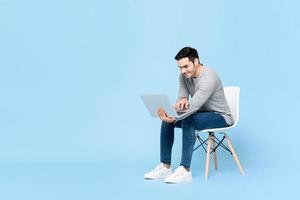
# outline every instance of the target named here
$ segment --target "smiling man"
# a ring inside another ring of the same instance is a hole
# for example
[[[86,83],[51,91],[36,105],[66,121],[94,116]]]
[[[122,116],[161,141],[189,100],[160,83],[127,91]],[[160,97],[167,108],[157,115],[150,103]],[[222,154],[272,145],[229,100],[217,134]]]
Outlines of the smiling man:
[[[160,159],[161,163],[155,167],[155,169],[145,174],[143,178],[150,179],[160,179],[165,178],[165,182],[170,183],[178,183],[192,180],[192,172],[190,168],[195,140],[196,141],[195,130],[202,130],[212,128],[226,127],[233,124],[233,120],[225,96],[221,80],[220,79],[216,72],[200,63],[198,53],[196,49],[190,47],[182,48],[175,57],[175,59],[180,70],[179,81],[179,92],[175,107],[178,112],[185,110],[185,118],[179,121],[173,118],[167,116],[166,112],[162,108],[158,109],[158,114],[161,120],[162,120],[160,142]],[[174,128],[182,128],[182,147],[181,164],[173,173],[171,166],[171,156],[174,139]]]

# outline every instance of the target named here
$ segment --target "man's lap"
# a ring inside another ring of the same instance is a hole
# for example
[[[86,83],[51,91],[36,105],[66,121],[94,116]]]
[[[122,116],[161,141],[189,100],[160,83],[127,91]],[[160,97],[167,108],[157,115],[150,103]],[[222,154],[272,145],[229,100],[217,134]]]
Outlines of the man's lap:
[[[174,124],[176,126],[174,127],[181,128],[182,126],[182,122],[187,121],[191,121],[191,125],[197,130],[201,130],[215,128],[227,127],[228,126],[225,120],[221,114],[216,112],[198,112],[194,114],[185,119],[178,121]]]

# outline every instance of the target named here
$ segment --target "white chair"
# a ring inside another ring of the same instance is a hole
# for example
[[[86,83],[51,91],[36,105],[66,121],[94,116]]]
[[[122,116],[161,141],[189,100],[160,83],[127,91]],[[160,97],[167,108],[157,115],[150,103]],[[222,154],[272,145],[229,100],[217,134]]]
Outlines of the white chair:
[[[234,124],[228,127],[220,128],[208,129],[200,131],[195,130],[197,131],[195,133],[197,138],[200,143],[194,150],[194,151],[201,146],[206,152],[206,157],[205,176],[206,180],[208,178],[210,159],[210,154],[213,153],[214,155],[214,167],[216,171],[217,169],[217,156],[216,151],[218,147],[221,147],[231,153],[238,167],[241,174],[244,175],[244,171],[242,166],[237,156],[230,139],[225,132],[226,131],[236,126],[239,120],[239,100],[240,88],[238,87],[224,87],[225,96],[233,117]],[[208,139],[205,140],[201,139],[200,134],[202,134],[203,133],[208,133]],[[216,137],[214,133],[218,133],[223,134],[223,138],[221,140]],[[226,139],[228,146],[228,147],[222,142]],[[204,145],[208,146],[207,147],[206,149]]]

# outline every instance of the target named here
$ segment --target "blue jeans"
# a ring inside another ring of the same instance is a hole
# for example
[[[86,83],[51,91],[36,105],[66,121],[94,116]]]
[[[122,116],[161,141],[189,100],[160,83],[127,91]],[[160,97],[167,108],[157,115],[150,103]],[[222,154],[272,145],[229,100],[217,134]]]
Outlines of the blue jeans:
[[[171,164],[171,158],[172,148],[174,141],[174,127],[182,128],[182,146],[181,165],[189,169],[190,167],[195,141],[196,141],[195,130],[200,130],[200,131],[205,129],[214,128],[227,127],[228,125],[222,115],[218,113],[214,112],[198,112],[182,120],[178,121],[174,124],[167,123],[163,121],[161,126],[160,147],[160,156],[161,162],[167,164]]]

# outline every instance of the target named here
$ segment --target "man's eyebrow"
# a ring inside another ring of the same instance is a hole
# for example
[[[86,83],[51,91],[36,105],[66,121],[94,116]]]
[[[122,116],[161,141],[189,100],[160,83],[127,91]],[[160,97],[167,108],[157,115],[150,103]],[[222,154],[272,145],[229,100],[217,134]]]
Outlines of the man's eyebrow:
[[[184,65],[181,67],[182,66],[177,66],[180,68],[188,66],[189,65]]]

